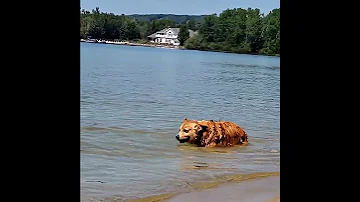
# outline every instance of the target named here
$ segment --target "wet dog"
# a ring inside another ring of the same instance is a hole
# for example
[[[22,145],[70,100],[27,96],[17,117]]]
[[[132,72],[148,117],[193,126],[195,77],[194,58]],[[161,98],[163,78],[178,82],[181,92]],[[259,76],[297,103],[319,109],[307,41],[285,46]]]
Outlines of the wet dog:
[[[245,131],[240,127],[234,123],[227,121],[216,121],[210,120],[208,121],[204,120],[200,121],[194,120],[189,120],[185,117],[179,129],[179,133],[176,135],[176,139],[181,143],[187,142],[191,144],[194,144],[200,147],[220,147],[238,145],[242,145],[244,146],[248,144],[248,137]]]

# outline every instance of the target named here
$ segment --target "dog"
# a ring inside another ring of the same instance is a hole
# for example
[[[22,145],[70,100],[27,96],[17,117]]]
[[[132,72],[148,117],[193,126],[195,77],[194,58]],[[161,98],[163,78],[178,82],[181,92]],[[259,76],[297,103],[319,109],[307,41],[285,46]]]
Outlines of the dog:
[[[236,145],[240,145],[244,146],[248,145],[248,136],[244,130],[233,122],[225,121],[216,121],[210,120],[208,121],[204,120],[200,121],[194,120],[189,120],[185,117],[180,127],[178,134],[174,137],[181,143],[187,142],[191,144],[194,144],[200,147],[226,147]]]

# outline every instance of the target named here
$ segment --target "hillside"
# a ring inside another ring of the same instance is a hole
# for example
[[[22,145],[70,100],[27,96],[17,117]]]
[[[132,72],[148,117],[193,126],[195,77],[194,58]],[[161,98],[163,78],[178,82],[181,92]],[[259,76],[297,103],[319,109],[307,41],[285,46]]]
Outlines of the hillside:
[[[198,23],[202,23],[206,15],[185,15],[167,14],[132,14],[134,15],[129,15],[127,16],[133,17],[139,21],[150,22],[154,20],[161,19],[169,19],[174,21],[178,24],[182,24],[188,20],[194,20]]]

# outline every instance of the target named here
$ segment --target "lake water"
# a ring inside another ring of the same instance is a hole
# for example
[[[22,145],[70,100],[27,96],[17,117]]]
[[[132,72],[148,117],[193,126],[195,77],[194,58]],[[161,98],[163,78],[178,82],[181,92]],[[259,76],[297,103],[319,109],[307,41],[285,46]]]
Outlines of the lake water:
[[[235,174],[253,174],[265,172],[280,172],[280,57],[259,56],[185,50],[175,50],[146,47],[138,47],[98,44],[80,43],[81,51],[81,200],[86,201],[138,199],[155,195],[180,192],[191,189],[196,183],[220,180]],[[179,144],[175,136],[184,117],[191,119],[229,120],[244,128],[249,137],[249,146],[218,149],[200,148],[184,144]]]

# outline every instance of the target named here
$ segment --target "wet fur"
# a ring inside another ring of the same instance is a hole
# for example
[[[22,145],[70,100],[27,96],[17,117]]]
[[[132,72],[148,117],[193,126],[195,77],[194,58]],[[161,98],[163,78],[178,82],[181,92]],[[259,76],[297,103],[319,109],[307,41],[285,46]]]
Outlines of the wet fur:
[[[240,127],[233,122],[225,121],[216,121],[210,120],[208,121],[204,120],[200,121],[192,120],[188,120],[185,118],[180,128],[180,132],[186,127],[192,126],[194,131],[191,136],[195,136],[188,141],[190,144],[195,144],[201,147],[226,147],[236,145],[241,145],[243,146],[248,145],[248,137],[245,131]]]

